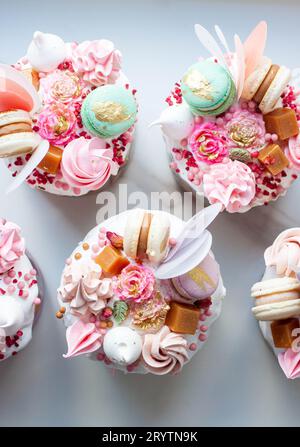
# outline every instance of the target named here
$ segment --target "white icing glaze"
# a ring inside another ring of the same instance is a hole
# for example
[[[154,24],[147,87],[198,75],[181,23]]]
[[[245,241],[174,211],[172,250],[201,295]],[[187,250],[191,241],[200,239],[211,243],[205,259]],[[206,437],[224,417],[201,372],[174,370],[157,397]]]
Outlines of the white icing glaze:
[[[86,243],[91,247],[98,242],[99,229],[103,227],[109,231],[116,232],[117,234],[124,235],[125,228],[128,214],[131,211],[127,211],[109,219],[91,230],[75,249],[69,258],[72,263],[80,262],[85,263],[90,262],[91,251],[82,249],[82,244]],[[208,338],[211,326],[221,313],[222,301],[226,293],[223,283],[222,278],[220,277],[217,289],[211,298],[213,303],[210,307],[211,314],[206,317],[204,324],[208,329],[204,332]],[[195,351],[187,349],[188,362],[198,350],[202,348],[206,340],[202,341],[198,339],[200,332],[199,328],[194,335],[183,335],[187,342],[188,346],[193,343],[197,346]],[[181,232],[183,225],[183,221],[172,215],[166,213],[170,219],[171,225],[170,238],[176,238]],[[163,296],[169,296],[176,300],[178,295],[170,285],[168,281],[162,280],[157,280],[158,287]],[[59,292],[57,298],[60,306],[66,307],[66,313],[64,318],[64,322],[67,328],[76,321],[77,317],[69,313],[70,308],[69,303],[62,302]],[[132,327],[142,338],[148,332],[132,326],[132,318],[130,315],[121,325],[121,327]],[[149,372],[145,367],[142,361],[132,372],[136,373],[145,374]],[[126,365],[106,363],[107,366],[114,369],[118,369],[124,372],[128,372]],[[103,351],[102,347],[99,352],[99,350],[87,355],[90,359],[98,361],[97,355]],[[75,253],[80,253],[81,257],[79,262],[74,259]],[[115,299],[108,302],[108,306],[112,306]],[[63,278],[63,274],[59,285],[62,286]],[[156,213],[160,211],[151,211],[151,213]],[[144,264],[149,266],[149,262]],[[155,266],[151,265],[152,269]]]

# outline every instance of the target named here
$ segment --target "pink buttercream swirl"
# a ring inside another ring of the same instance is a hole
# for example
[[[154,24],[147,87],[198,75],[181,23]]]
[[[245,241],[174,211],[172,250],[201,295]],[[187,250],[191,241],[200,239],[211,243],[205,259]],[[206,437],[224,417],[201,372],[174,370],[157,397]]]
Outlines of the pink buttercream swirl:
[[[74,137],[76,128],[76,116],[73,111],[64,104],[59,102],[44,107],[40,114],[39,112],[36,124],[39,130],[38,131],[41,137],[49,141],[51,144],[62,145],[66,144]]]
[[[300,377],[300,352],[295,352],[291,349],[288,349],[284,352],[282,352],[278,354],[278,360],[281,367],[283,371],[288,379],[295,379]]]
[[[21,235],[21,231],[20,227],[13,223],[7,221],[3,219],[0,219],[0,274],[4,273],[13,267],[15,264],[25,252],[25,242]]]
[[[196,160],[203,163],[212,164],[222,162],[223,159],[228,156],[228,152],[227,141],[224,132],[217,127],[215,123],[210,122],[206,122],[202,124],[196,125],[189,139],[189,145]]]
[[[118,171],[118,165],[112,160],[113,156],[113,151],[110,149],[106,149],[106,142],[103,140],[98,138],[86,139],[83,136],[70,142],[64,149],[61,164],[61,168],[64,178],[71,186],[78,187],[87,187],[91,190],[96,190],[103,186],[112,175],[116,175]]]
[[[250,112],[247,110],[239,109],[233,113],[230,120],[226,122],[225,129],[227,135],[229,147],[233,147],[256,148],[263,146],[265,143],[265,126],[262,114],[254,112]]]
[[[286,148],[285,153],[293,168],[300,171],[300,133],[298,136],[289,138],[288,142],[288,146]]]
[[[113,286],[114,293],[122,300],[127,300],[132,301],[138,303],[145,300],[152,298],[154,291],[155,282],[155,278],[153,272],[148,268],[144,266],[130,264],[122,270],[121,274],[114,279]]]
[[[300,228],[293,228],[284,231],[278,236],[272,245],[265,252],[265,258],[266,266],[275,266],[278,275],[282,275],[289,276],[295,273],[298,273],[300,269]]]
[[[142,355],[147,369],[151,372],[158,375],[162,375],[170,373],[175,374],[181,370],[184,364],[188,360],[187,345],[187,340],[179,334],[171,332],[167,326],[163,326],[160,331],[154,334],[146,334],[144,340],[142,351]]]
[[[76,73],[82,76],[83,80],[89,85],[98,86],[115,83],[119,75],[121,67],[121,53],[114,48],[114,44],[110,40],[100,39],[102,40],[89,41],[85,41],[76,46],[73,50],[71,56],[73,67]]]
[[[256,187],[255,176],[249,167],[245,164],[236,160],[227,160],[226,163],[212,165],[207,173],[204,174],[203,179],[203,184],[204,192],[210,203],[212,204],[220,202],[228,212],[233,213],[250,204],[251,200],[255,197]]]
[[[81,263],[76,262],[76,265],[71,265],[66,268],[63,278],[63,285],[58,291],[63,302],[70,302],[70,311],[73,315],[82,316],[91,313],[97,315],[106,305],[108,300],[113,296],[112,287],[112,280],[109,278],[101,278],[101,268],[97,269],[97,264]]]

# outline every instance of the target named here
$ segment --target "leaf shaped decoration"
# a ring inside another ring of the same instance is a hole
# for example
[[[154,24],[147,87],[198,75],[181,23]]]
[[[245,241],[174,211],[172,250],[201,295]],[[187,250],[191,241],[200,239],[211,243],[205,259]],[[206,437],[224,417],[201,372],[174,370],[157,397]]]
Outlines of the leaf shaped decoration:
[[[229,156],[231,160],[237,160],[246,164],[250,162],[252,158],[251,155],[248,150],[241,148],[232,148],[230,151]]]
[[[126,319],[129,311],[129,307],[127,303],[125,301],[119,300],[114,303],[113,310],[113,316],[117,324],[119,324]]]

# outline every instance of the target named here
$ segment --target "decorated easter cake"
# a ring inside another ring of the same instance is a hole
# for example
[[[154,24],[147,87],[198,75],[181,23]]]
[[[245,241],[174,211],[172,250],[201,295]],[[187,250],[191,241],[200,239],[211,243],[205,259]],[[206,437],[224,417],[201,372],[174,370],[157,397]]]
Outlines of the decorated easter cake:
[[[219,202],[230,213],[247,211],[253,207],[266,204],[285,194],[292,182],[297,178],[300,168],[300,138],[299,133],[300,111],[300,71],[279,65],[264,54],[267,32],[267,24],[261,21],[243,43],[238,35],[234,35],[234,51],[230,50],[223,33],[219,27],[214,27],[220,43],[201,25],[195,25],[197,37],[212,56],[206,59],[201,59],[189,68],[167,98],[168,107],[154,124],[160,124],[170,159],[170,166],[183,185],[208,199],[211,204]]]
[[[41,291],[41,277],[32,261],[27,255],[25,251],[25,242],[22,236],[20,227],[13,223],[0,218],[0,359],[1,361],[15,355],[29,343],[32,337],[32,327],[40,307],[41,301],[40,295]]]
[[[31,187],[59,195],[78,196],[102,188],[111,177],[117,175],[120,169],[127,162],[133,135],[137,112],[135,93],[121,69],[121,54],[111,41],[105,39],[90,41],[65,43],[59,36],[36,31],[25,55],[13,66],[0,64],[0,155],[5,161],[13,176],[13,181],[8,190],[14,190],[25,180]]]
[[[293,228],[282,232],[276,239],[273,244],[266,250],[264,255],[266,267],[265,273],[261,281],[253,285],[251,292],[255,303],[252,310],[254,315],[259,322],[260,328],[264,337],[274,352],[278,359],[280,365],[287,378],[292,379],[300,377],[300,228]]]
[[[63,319],[66,326],[67,351],[64,357],[69,358],[84,354],[94,360],[102,362],[108,367],[126,372],[164,374],[176,374],[206,342],[211,325],[221,313],[221,303],[225,293],[219,267],[211,251],[212,237],[206,228],[221,210],[217,204],[207,208],[186,223],[166,212],[136,209],[114,216],[91,230],[67,260],[58,290],[59,309],[56,315],[59,319]]]

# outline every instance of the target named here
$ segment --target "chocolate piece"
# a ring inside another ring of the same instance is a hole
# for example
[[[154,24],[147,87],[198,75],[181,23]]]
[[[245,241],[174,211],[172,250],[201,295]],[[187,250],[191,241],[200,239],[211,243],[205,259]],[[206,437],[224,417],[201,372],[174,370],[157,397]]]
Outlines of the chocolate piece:
[[[259,104],[262,100],[270,86],[274,79],[280,67],[277,65],[272,65],[260,86],[258,90],[255,94],[253,98],[253,100]]]
[[[198,325],[200,314],[200,309],[192,305],[188,305],[176,302],[172,301],[174,302],[169,303],[170,309],[167,315],[165,323],[171,331],[178,333],[185,334],[195,334]]]
[[[289,108],[279,108],[263,116],[267,133],[273,133],[277,134],[280,140],[284,140],[294,136],[298,135],[299,131],[299,127],[298,125],[295,111]]]
[[[62,157],[63,150],[57,147],[53,146],[50,145],[49,149],[46,155],[39,164],[38,167],[39,168],[50,174],[56,175],[55,174],[57,173]]]
[[[263,148],[260,152],[258,158],[259,161],[264,164],[266,168],[272,175],[276,175],[283,171],[283,170],[289,166],[289,161],[281,148],[278,144],[269,144]]]
[[[279,348],[283,348],[287,349],[291,347],[294,340],[299,334],[298,332],[292,336],[293,330],[299,328],[299,320],[296,318],[289,318],[289,319],[273,321],[271,324],[271,329],[274,345],[275,347]]]
[[[121,251],[109,245],[105,247],[95,259],[95,261],[102,269],[106,273],[112,275],[119,275],[123,268],[125,268],[129,264],[129,260],[122,255]]]

